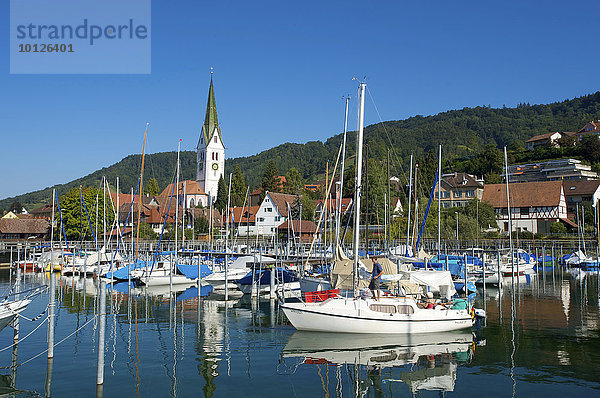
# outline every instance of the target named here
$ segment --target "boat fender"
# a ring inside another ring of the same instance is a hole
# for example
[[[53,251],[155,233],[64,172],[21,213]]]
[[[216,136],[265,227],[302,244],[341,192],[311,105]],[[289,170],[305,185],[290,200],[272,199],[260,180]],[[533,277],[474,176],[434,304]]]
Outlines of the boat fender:
[[[474,309],[475,316],[479,317],[480,318],[486,318],[486,314],[485,310],[481,309]]]

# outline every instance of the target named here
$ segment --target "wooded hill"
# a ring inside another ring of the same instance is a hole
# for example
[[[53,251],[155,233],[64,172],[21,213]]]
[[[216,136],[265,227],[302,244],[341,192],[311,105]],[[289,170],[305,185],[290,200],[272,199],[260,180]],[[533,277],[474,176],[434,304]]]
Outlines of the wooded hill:
[[[464,159],[482,152],[487,144],[499,147],[506,145],[516,148],[523,147],[524,141],[533,136],[553,131],[577,131],[587,122],[600,119],[600,91],[590,95],[545,105],[521,104],[514,108],[492,108],[485,106],[448,111],[432,116],[416,116],[403,120],[389,121],[365,127],[365,143],[369,144],[369,157],[384,161],[389,147],[392,173],[398,175],[406,171],[410,154],[420,157],[429,151],[436,151],[438,144],[442,143],[445,160]],[[327,160],[334,163],[343,134],[337,134],[324,142],[312,141],[304,144],[286,143],[252,156],[227,159],[225,171],[226,175],[235,170],[236,165],[240,166],[245,178],[252,187],[257,187],[268,162],[272,159],[283,176],[292,166],[299,170],[303,177],[310,182],[323,178]],[[130,155],[115,164],[73,181],[55,187],[60,195],[78,185],[98,187],[103,174],[113,186],[118,175],[122,192],[128,192],[138,181],[140,155]],[[161,189],[171,182],[174,174],[176,158],[176,152],[167,152],[147,155],[144,179],[156,178]],[[51,200],[51,187],[45,189],[1,200],[0,209],[7,209],[17,200],[29,210]],[[195,179],[195,151],[181,152],[182,179]],[[356,135],[351,132],[348,136],[347,151],[349,157],[354,156]],[[518,157],[526,160],[527,154]]]

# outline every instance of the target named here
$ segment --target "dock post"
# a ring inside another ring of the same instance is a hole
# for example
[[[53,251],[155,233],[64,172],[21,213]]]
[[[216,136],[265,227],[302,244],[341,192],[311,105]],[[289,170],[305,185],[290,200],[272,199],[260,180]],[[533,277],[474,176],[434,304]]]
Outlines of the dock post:
[[[48,332],[47,336],[48,344],[48,351],[47,356],[49,359],[53,358],[54,340],[54,334],[55,312],[55,275],[52,271],[49,275],[50,275],[50,287],[49,296],[48,319]]]
[[[275,274],[277,271],[277,260],[276,260],[274,265],[275,266],[271,265],[270,276],[270,291],[269,296],[272,301],[275,297]]]
[[[10,250],[10,257],[9,276],[9,285],[12,286],[12,282],[13,264],[13,248],[11,245]]]
[[[99,294],[100,298],[99,311],[99,322],[98,327],[99,327],[98,350],[97,373],[97,385],[102,385],[104,376],[104,362],[105,340],[106,311],[106,300],[105,281],[100,278],[99,283]]]
[[[501,249],[497,248],[497,265],[498,285],[499,291],[501,288],[502,283],[501,272],[501,261],[500,250]]]
[[[464,285],[465,297],[467,297],[467,299],[469,295],[468,290],[468,269],[467,256],[468,256],[465,251],[464,258],[464,263],[465,267],[464,276]]]
[[[542,271],[543,285],[543,289],[545,293],[546,276],[545,267],[545,245],[543,245],[542,250]]]

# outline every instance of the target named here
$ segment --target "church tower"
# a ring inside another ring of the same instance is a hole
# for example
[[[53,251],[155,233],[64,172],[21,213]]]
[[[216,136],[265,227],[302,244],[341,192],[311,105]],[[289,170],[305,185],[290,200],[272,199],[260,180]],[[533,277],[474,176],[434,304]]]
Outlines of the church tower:
[[[224,171],[225,157],[224,152],[225,148],[222,140],[221,131],[218,122],[216,105],[212,75],[212,70],[205,119],[202,129],[197,147],[197,175],[196,179],[201,187],[209,196],[209,203],[213,203],[216,200],[218,188],[218,182]]]

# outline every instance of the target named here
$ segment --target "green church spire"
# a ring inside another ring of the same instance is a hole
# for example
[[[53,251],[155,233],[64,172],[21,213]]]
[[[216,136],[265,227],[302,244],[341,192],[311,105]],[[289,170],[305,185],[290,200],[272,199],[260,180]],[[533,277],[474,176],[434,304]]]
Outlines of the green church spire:
[[[205,119],[203,127],[203,132],[205,143],[208,144],[212,139],[216,130],[222,143],[221,131],[218,122],[216,104],[214,92],[214,88],[212,76],[213,73],[211,69],[211,80],[209,90],[206,113]]]

